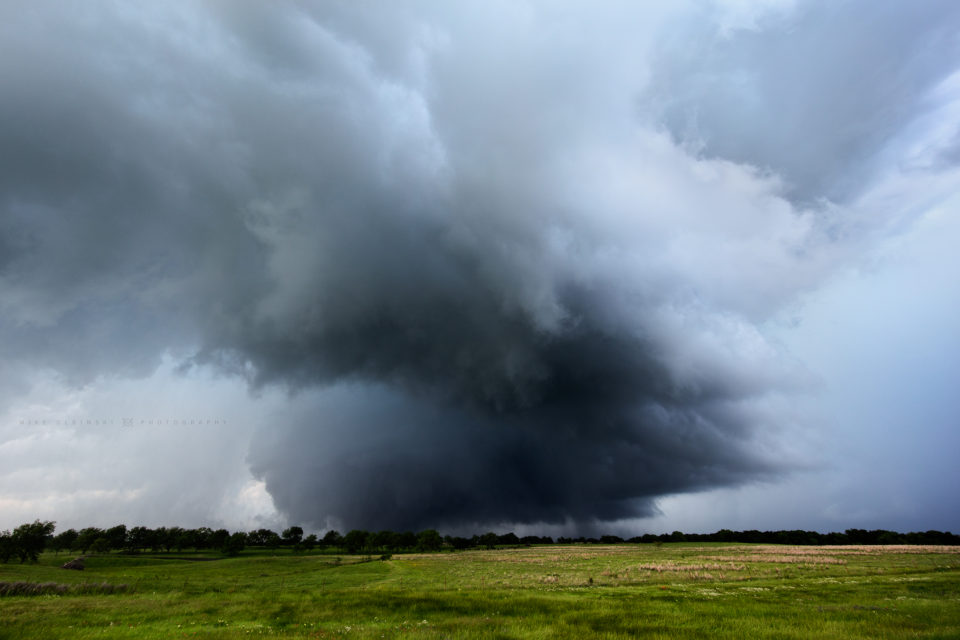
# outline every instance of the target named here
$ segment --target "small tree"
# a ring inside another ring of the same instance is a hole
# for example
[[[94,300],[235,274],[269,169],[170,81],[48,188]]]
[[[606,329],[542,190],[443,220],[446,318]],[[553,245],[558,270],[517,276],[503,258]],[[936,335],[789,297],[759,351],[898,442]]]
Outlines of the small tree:
[[[214,531],[208,527],[201,527],[193,530],[193,545],[196,550],[211,548],[211,541]]]
[[[68,550],[74,548],[75,543],[79,533],[73,529],[68,529],[53,537],[51,544],[54,550],[58,551],[63,550]]]
[[[251,546],[266,546],[270,540],[278,537],[276,533],[266,528],[262,528],[249,532],[247,536],[247,544]]]
[[[339,532],[335,530],[329,530],[323,537],[321,541],[322,545],[326,547],[331,546],[337,547],[343,545],[343,538]]]
[[[104,532],[104,536],[109,544],[109,548],[119,550],[125,548],[127,539],[127,527],[122,524],[109,528]]]
[[[247,539],[247,535],[242,532],[236,532],[228,537],[223,543],[221,550],[222,553],[229,556],[237,556],[244,549]]]
[[[167,529],[163,541],[164,550],[168,552],[173,548],[177,548],[178,552],[182,549],[180,547],[183,531],[182,527],[172,527]]]
[[[104,535],[101,529],[94,527],[87,527],[80,531],[71,549],[78,550],[85,554],[96,539]]]
[[[264,546],[270,549],[275,549],[280,546],[282,541],[280,536],[276,532],[268,531],[264,537]]]
[[[228,530],[224,529],[218,529],[210,534],[209,541],[209,547],[215,549],[222,549],[230,538],[230,534]]]
[[[14,530],[11,537],[15,553],[19,556],[21,563],[28,560],[33,563],[37,562],[39,554],[44,550],[47,537],[51,535],[56,527],[53,521],[42,522],[37,519],[34,523],[21,525]]]
[[[302,544],[304,548],[308,551],[312,551],[318,542],[317,536],[314,534],[310,534],[304,539]]]
[[[283,544],[292,546],[296,549],[298,548],[303,536],[303,529],[298,526],[292,526],[282,532]]]
[[[502,545],[511,545],[511,546],[520,544],[519,538],[512,532],[508,532],[508,533],[498,536],[498,543]]]
[[[109,552],[111,547],[110,542],[106,536],[101,536],[92,542],[90,549],[96,554],[101,554]]]
[[[360,552],[366,545],[367,539],[369,534],[366,531],[354,529],[347,533],[343,540],[343,545],[348,553],[354,554]]]
[[[489,549],[494,549],[499,539],[499,538],[494,532],[488,532],[478,537],[477,546],[483,546]]]
[[[5,563],[14,555],[14,549],[12,536],[9,530],[0,532],[0,562]]]
[[[442,548],[443,542],[442,538],[436,530],[429,529],[431,530],[425,530],[419,533],[417,539],[417,549],[423,551],[438,551]]]
[[[144,550],[150,546],[153,531],[143,526],[138,526],[130,529],[127,536],[127,547],[131,552]]]
[[[368,538],[367,545],[371,550],[380,550],[391,551],[397,548],[397,543],[398,535],[390,530],[384,530],[375,533],[371,533]]]
[[[180,530],[174,542],[174,546],[178,552],[182,552],[184,548],[191,546],[193,538],[191,532],[188,530]]]
[[[450,545],[453,549],[458,550],[463,550],[469,548],[472,544],[470,539],[464,537],[454,536],[448,536],[445,538],[445,542]]]
[[[153,552],[158,552],[164,549],[165,544],[169,537],[169,530],[165,527],[159,527],[153,531],[153,534],[150,538],[150,545]]]
[[[416,548],[417,544],[417,535],[410,531],[405,531],[397,534],[396,545],[397,549],[405,549],[412,550]]]

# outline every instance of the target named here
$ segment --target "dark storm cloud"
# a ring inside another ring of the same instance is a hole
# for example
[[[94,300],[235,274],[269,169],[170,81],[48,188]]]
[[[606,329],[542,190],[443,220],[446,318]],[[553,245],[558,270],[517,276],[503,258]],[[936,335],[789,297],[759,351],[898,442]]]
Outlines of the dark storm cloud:
[[[592,522],[652,513],[656,496],[741,483],[781,473],[795,464],[776,448],[783,426],[765,403],[807,384],[801,368],[765,338],[760,324],[831,270],[845,250],[826,241],[822,211],[802,210],[785,199],[778,179],[747,166],[693,156],[637,117],[637,101],[664,89],[656,34],[692,18],[682,9],[643,12],[626,3],[590,13],[556,5],[364,8],[350,4],[170,3],[161,7],[64,6],[41,3],[0,10],[0,249],[0,323],[6,367],[49,367],[79,384],[98,375],[134,376],[152,372],[164,353],[244,377],[254,389],[275,384],[293,391],[287,412],[260,428],[248,460],[283,512],[305,524],[396,528],[502,522]],[[811,198],[841,180],[834,167],[810,168],[803,129],[766,121],[748,150],[707,139],[709,152],[781,170]],[[750,65],[762,34],[748,31],[722,42],[729,66]],[[814,38],[822,24],[803,12],[796,28]],[[867,99],[842,114],[849,122],[874,108]],[[790,68],[787,53],[770,61],[769,78]],[[756,91],[770,100],[782,85],[759,83]],[[922,22],[902,42],[915,42],[934,21]],[[806,159],[794,167],[786,160],[791,144]],[[680,103],[697,92],[681,80]],[[933,83],[940,66],[920,75]]]
[[[372,529],[435,526],[449,527],[506,522],[573,522],[579,525],[653,513],[655,497],[679,490],[694,490],[743,481],[776,473],[776,466],[750,451],[736,436],[723,431],[729,424],[703,416],[704,410],[664,407],[650,403],[632,410],[624,406],[569,400],[556,403],[543,402],[527,410],[490,415],[369,386],[341,386],[320,395],[295,416],[293,428],[262,430],[251,451],[252,470],[263,475],[279,509],[319,526],[364,526]]]

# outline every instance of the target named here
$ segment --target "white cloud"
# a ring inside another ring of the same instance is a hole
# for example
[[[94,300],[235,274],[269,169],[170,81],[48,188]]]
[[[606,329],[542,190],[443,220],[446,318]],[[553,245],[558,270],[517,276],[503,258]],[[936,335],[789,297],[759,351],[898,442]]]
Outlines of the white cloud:
[[[2,417],[3,434],[0,438],[0,526],[6,527],[37,518],[58,520],[61,529],[71,526],[108,526],[119,522],[155,526],[198,526],[219,523],[239,528],[261,519],[271,522],[278,520],[271,502],[263,497],[245,465],[250,436],[277,400],[272,396],[250,397],[242,381],[215,377],[203,370],[179,375],[170,359],[148,378],[132,380],[101,377],[82,389],[62,385],[52,374],[44,377]]]

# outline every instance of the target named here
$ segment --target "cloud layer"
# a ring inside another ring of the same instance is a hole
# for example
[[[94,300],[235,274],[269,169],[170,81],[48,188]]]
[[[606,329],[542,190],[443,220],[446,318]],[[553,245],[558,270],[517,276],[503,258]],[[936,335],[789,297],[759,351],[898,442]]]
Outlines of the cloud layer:
[[[943,104],[930,102],[957,58],[954,4],[930,2],[915,11],[825,3],[681,4],[655,9],[614,2],[593,10],[550,3],[409,4],[377,9],[355,4],[174,2],[155,7],[64,6],[40,2],[0,11],[0,329],[7,405],[16,404],[18,371],[52,370],[68,385],[149,376],[165,358],[244,380],[253,392],[275,387],[291,392],[285,408],[257,427],[246,459],[285,516],[316,527],[410,528],[505,522],[587,524],[653,514],[656,497],[771,479],[809,462],[788,444],[797,428],[784,400],[811,388],[812,375],[768,333],[769,321],[859,255],[864,244],[906,215],[902,206],[876,206],[891,152],[918,137],[900,138]],[[921,175],[950,170],[949,147]]]

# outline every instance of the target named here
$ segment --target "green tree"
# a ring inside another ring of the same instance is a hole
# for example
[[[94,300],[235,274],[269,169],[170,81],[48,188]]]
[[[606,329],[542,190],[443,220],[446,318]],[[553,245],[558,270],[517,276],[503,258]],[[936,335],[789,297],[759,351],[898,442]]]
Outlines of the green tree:
[[[476,542],[476,546],[482,546],[488,549],[494,549],[499,539],[496,533],[488,532],[480,536],[479,536]]]
[[[164,546],[169,536],[169,530],[165,527],[160,527],[152,531],[154,532],[150,538],[150,544],[152,552],[158,552],[164,549]]]
[[[442,548],[443,542],[442,538],[436,530],[431,529],[420,532],[417,537],[417,548],[422,551],[438,551]]]
[[[463,550],[469,548],[472,544],[470,539],[464,537],[454,536],[446,536],[444,541],[456,550]]]
[[[5,563],[14,555],[14,549],[12,536],[9,530],[0,532],[0,562]]]
[[[229,539],[230,535],[229,531],[225,529],[218,529],[210,535],[208,544],[209,548],[218,549],[222,549]]]
[[[174,546],[178,552],[182,552],[184,548],[190,547],[194,541],[190,530],[181,529],[176,538]]]
[[[53,537],[51,545],[56,551],[73,549],[79,534],[75,529],[68,529]]]
[[[151,545],[154,535],[152,530],[143,526],[138,526],[130,529],[127,538],[127,546],[130,551],[137,551],[146,550]]]
[[[127,534],[127,527],[122,524],[107,529],[104,533],[104,536],[109,544],[109,548],[118,550],[126,548]]]
[[[417,545],[417,535],[410,531],[404,531],[404,532],[397,534],[396,547],[400,549],[414,550]]]
[[[366,531],[354,529],[347,533],[343,540],[343,545],[348,553],[354,554],[360,552],[366,545],[367,539],[369,534]]]
[[[212,548],[211,541],[214,531],[207,527],[200,527],[200,528],[193,530],[193,545],[196,550]]]
[[[502,545],[516,545],[520,544],[519,538],[512,532],[508,532],[508,533],[498,536],[498,543]]]
[[[251,546],[266,546],[269,541],[276,537],[278,537],[276,533],[266,528],[262,528],[260,529],[249,532],[247,538],[247,544]]]
[[[90,548],[93,553],[98,554],[103,554],[109,552],[111,548],[111,544],[109,540],[106,536],[101,536],[96,539],[92,543]]]
[[[55,523],[51,521],[42,522],[37,519],[34,523],[20,525],[14,530],[11,536],[15,552],[22,563],[28,560],[33,563],[37,562],[39,554],[44,550],[48,536],[52,535],[55,528]]]
[[[88,527],[80,530],[74,544],[70,549],[79,550],[85,555],[96,539],[103,536],[103,532],[101,529],[94,527]]]
[[[374,550],[396,550],[398,535],[391,531],[385,530],[374,533],[371,533],[368,539],[368,547]]]
[[[322,537],[321,544],[326,547],[332,546],[333,547],[340,547],[343,543],[343,538],[339,532],[335,530],[330,530]]]
[[[165,551],[169,552],[172,548],[176,548],[179,552],[181,549],[180,545],[183,532],[183,528],[174,526],[167,529],[164,537],[162,543]]]
[[[275,549],[279,547],[282,541],[281,537],[275,532],[271,531],[267,531],[265,535],[263,545],[270,549]]]
[[[222,544],[221,551],[224,555],[233,556],[237,556],[244,549],[247,539],[247,535],[242,532],[236,532],[229,536]]]
[[[316,534],[309,534],[303,541],[303,547],[308,551],[312,551],[317,544],[318,540]]]
[[[292,526],[282,532],[283,544],[297,548],[301,541],[304,533],[302,528],[298,526]]]

